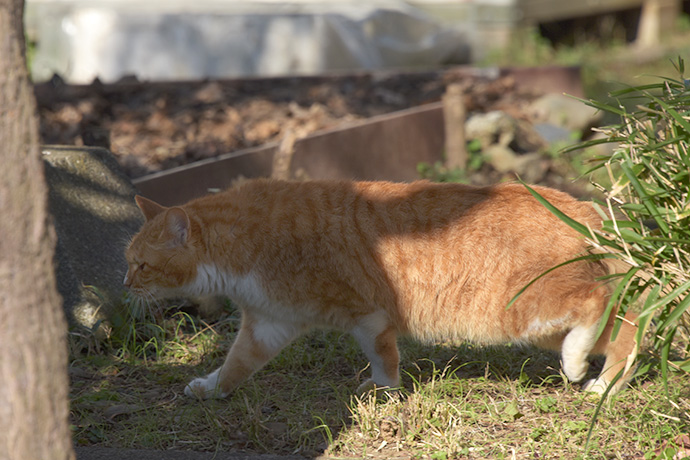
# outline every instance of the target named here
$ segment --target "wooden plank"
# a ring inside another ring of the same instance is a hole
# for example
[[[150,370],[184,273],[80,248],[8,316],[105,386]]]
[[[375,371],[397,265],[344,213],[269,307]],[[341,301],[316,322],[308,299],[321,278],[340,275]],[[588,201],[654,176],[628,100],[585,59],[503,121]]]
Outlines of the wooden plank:
[[[191,164],[134,179],[133,183],[141,194],[167,206],[181,204],[191,199],[202,196],[216,189],[225,189],[241,176],[250,178],[270,175],[273,156],[276,146],[272,144],[220,156],[212,159],[199,161]]]
[[[311,135],[296,142],[291,167],[292,176],[304,176],[315,179],[344,179],[409,181],[417,178],[416,168],[418,163],[423,161],[431,163],[442,160],[444,133],[442,103],[433,103],[373,118],[361,123]],[[165,205],[176,205],[206,194],[210,190],[227,188],[240,176],[248,178],[270,176],[273,158],[278,144],[271,144],[262,147],[240,151],[135,179],[134,184],[142,194]]]
[[[416,171],[417,164],[422,161],[431,162],[441,160],[444,141],[442,103],[433,103],[373,118],[357,126],[342,128],[307,137],[296,144],[292,164],[293,175],[304,171],[309,178],[409,181],[418,178]]]

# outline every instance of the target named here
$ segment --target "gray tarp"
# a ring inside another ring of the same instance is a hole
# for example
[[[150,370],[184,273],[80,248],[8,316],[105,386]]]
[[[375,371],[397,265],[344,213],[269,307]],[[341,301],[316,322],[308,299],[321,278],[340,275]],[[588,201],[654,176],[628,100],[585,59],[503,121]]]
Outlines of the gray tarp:
[[[71,83],[89,83],[97,77],[104,82],[112,82],[131,74],[142,80],[174,80],[304,74],[316,74],[338,70],[427,67],[448,63],[464,63],[469,61],[469,46],[465,36],[456,29],[441,25],[419,10],[400,1],[388,0],[303,2],[243,1],[160,2],[156,1],[109,1],[88,0],[74,2],[46,1],[29,3],[27,20],[30,30],[35,30],[38,42],[32,69],[36,81],[46,80],[56,73]]]

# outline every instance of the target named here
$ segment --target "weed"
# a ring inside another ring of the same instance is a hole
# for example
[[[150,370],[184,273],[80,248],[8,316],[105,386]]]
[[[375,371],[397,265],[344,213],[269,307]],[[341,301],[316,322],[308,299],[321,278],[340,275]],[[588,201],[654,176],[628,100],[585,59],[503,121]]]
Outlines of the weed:
[[[457,168],[449,168],[443,163],[438,161],[433,164],[422,162],[417,165],[417,172],[422,179],[426,179],[435,182],[455,182],[464,183],[468,182],[470,174],[477,171],[485,164],[486,159],[481,150],[481,144],[479,140],[475,139],[467,143],[468,159],[467,167],[465,169]]]

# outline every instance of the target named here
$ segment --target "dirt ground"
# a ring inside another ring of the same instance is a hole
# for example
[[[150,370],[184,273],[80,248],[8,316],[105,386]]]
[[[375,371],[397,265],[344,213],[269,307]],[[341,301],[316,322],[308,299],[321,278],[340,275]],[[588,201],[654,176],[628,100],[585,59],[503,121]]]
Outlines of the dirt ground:
[[[92,145],[108,147],[116,156],[128,175],[133,178],[222,154],[280,140],[289,129],[301,136],[345,123],[440,100],[448,83],[459,83],[464,90],[466,107],[469,113],[497,109],[504,110],[519,118],[524,116],[522,108],[538,94],[517,89],[512,76],[491,80],[452,70],[427,72],[368,74],[348,76],[256,79],[204,82],[153,83],[123,82],[112,85],[103,85],[97,81],[90,85],[78,87],[66,85],[58,79],[36,86],[43,144]]]

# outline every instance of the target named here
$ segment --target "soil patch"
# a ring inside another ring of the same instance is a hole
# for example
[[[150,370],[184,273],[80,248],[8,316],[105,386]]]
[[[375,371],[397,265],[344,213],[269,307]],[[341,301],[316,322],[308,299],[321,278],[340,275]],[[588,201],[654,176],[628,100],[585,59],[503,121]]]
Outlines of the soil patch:
[[[490,110],[504,110],[517,117],[525,117],[523,107],[540,94],[536,91],[518,89],[513,76],[507,76],[494,79],[469,74],[466,70],[449,70],[428,72],[372,74],[324,77],[254,79],[202,82],[157,83],[123,82],[106,86],[97,81],[87,86],[69,86],[56,79],[49,83],[37,85],[35,90],[40,117],[42,142],[46,144],[95,145],[110,148],[128,175],[133,178],[226,153],[281,140],[288,129],[300,136],[346,123],[440,100],[448,84],[455,83],[462,85],[468,112],[484,112]]]

